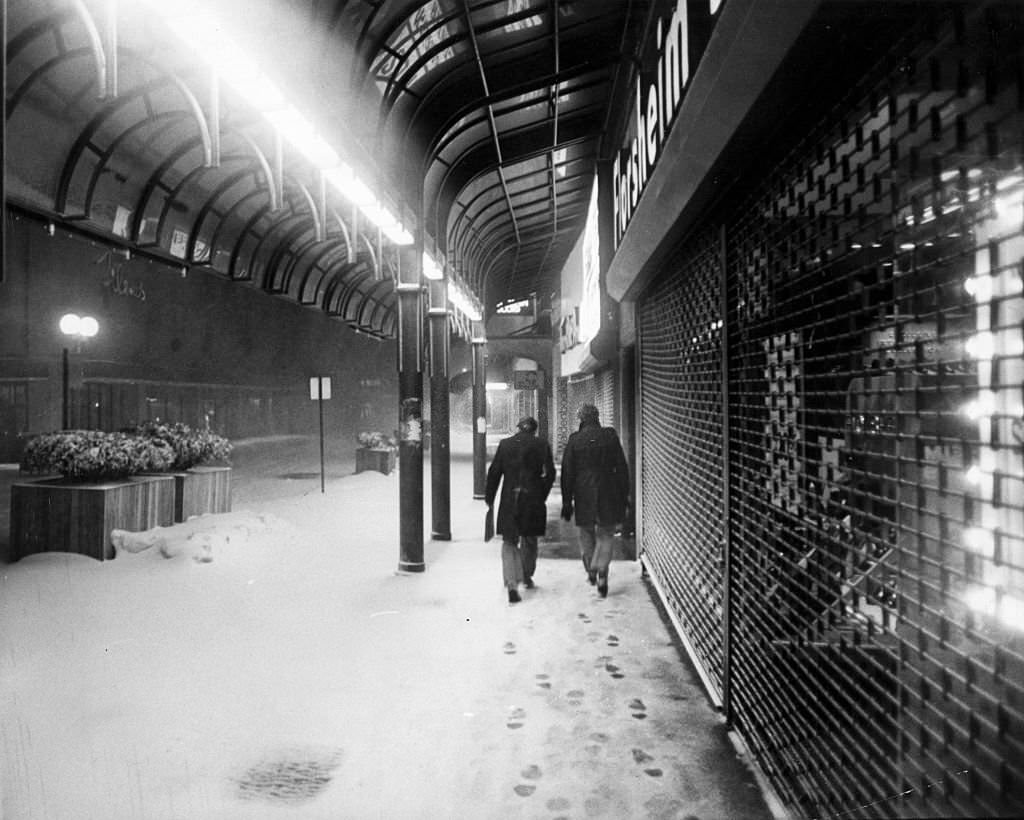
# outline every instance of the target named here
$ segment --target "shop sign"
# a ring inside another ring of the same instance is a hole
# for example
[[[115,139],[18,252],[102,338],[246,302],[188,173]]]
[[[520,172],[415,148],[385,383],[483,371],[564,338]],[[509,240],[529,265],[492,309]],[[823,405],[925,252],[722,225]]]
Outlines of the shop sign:
[[[651,71],[640,73],[634,87],[631,131],[634,137],[617,152],[612,168],[614,247],[618,247],[658,158],[679,107],[690,76],[690,28],[687,13],[688,0],[676,0],[667,24],[663,16],[658,19],[653,47],[657,56]]]
[[[513,373],[513,388],[516,390],[522,390],[527,391],[540,389],[540,385],[539,371],[535,370],[515,370]]]
[[[578,307],[562,318],[559,324],[560,338],[560,352],[565,352],[579,344]]]

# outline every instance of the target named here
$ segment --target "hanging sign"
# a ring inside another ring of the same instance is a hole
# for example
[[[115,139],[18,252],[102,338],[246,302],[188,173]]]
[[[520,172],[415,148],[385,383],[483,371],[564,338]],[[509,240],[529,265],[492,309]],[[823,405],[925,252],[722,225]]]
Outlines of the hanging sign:
[[[652,45],[656,56],[650,71],[639,74],[634,87],[631,131],[634,136],[616,154],[612,168],[614,245],[618,247],[655,165],[680,105],[690,76],[690,30],[686,0],[676,0],[667,23],[659,16]]]

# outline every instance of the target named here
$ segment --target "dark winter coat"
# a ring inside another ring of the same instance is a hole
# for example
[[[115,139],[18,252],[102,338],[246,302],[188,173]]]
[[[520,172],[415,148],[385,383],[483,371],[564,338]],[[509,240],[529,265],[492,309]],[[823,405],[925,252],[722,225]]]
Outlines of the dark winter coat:
[[[580,526],[611,526],[624,522],[631,489],[627,462],[615,429],[594,423],[585,423],[569,437],[563,456],[561,471],[561,486],[563,505],[572,504],[575,512],[575,523]]]
[[[501,496],[496,521],[496,532],[511,540],[521,535],[537,536],[545,534],[547,515],[545,503],[554,480],[555,470],[551,449],[547,442],[530,433],[521,432],[501,440],[487,474],[485,500],[489,506],[493,504],[501,483]]]

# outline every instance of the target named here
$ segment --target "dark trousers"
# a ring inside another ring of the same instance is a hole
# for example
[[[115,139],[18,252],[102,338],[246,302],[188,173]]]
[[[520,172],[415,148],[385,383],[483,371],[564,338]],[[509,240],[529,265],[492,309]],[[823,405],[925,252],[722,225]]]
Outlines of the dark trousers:
[[[503,539],[502,550],[503,582],[507,588],[515,588],[526,579],[532,578],[536,568],[538,549],[538,536],[523,536],[511,541],[507,536]]]

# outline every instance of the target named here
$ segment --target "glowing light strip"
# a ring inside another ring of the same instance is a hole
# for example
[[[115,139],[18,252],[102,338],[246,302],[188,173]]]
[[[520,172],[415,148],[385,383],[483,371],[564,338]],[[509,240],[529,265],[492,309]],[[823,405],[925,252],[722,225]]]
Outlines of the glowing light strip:
[[[448,284],[448,298],[454,307],[463,313],[472,321],[478,321],[482,319],[482,311],[475,301],[464,292],[457,282],[450,280]]]
[[[339,155],[317,132],[313,124],[293,106],[287,103],[284,93],[259,68],[225,32],[225,28],[201,1],[181,0],[172,4],[155,0],[149,0],[148,4],[178,38],[214,67],[220,78],[266,119],[299,154],[324,173],[327,180],[395,245],[413,244],[413,236],[404,226],[358,177],[351,167],[341,161]]]

